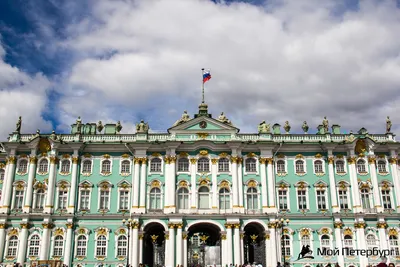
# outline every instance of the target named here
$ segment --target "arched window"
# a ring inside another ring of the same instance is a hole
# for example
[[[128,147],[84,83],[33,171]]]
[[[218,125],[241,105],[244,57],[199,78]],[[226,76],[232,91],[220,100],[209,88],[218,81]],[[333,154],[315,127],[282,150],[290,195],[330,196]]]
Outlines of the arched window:
[[[68,192],[66,188],[64,189],[60,188],[58,192],[58,204],[57,208],[61,210],[66,210],[67,208],[67,202]]]
[[[36,235],[32,235],[29,241],[29,245],[28,256],[31,257],[35,257],[39,256],[40,243],[40,239],[39,235],[35,234]]]
[[[87,173],[85,174],[91,173],[92,165],[92,164],[91,160],[84,160],[82,166],[83,164],[82,169],[82,173]]]
[[[103,210],[107,210],[109,209],[110,197],[110,190],[107,188],[102,189],[100,191],[100,202],[99,209]]]
[[[129,160],[123,160],[121,163],[121,173],[124,174],[129,174],[130,172],[130,165],[131,165]]]
[[[117,244],[117,256],[120,257],[125,257],[127,254],[127,237],[123,235],[122,235],[118,237]]]
[[[48,160],[46,159],[42,159],[39,164],[39,168],[38,172],[41,173],[47,173],[48,171]]]
[[[59,235],[60,236],[56,236],[54,242],[53,256],[59,256],[59,257],[63,256],[63,251],[64,241],[63,237]]]
[[[321,237],[321,247],[326,248],[330,248],[330,237],[328,235],[324,235],[322,236]]]
[[[283,247],[282,252],[282,256],[284,257],[289,256],[291,255],[290,242],[290,237],[287,235],[283,235],[282,237],[281,244],[282,249]]]
[[[162,162],[160,158],[154,158],[151,160],[150,167],[150,171],[153,172],[161,172],[161,162]]]
[[[323,170],[323,164],[321,160],[315,160],[314,163],[314,167],[315,173],[321,173],[325,172]]]
[[[44,209],[45,197],[45,191],[42,189],[37,189],[35,192],[35,198],[34,207],[32,207],[36,210],[42,210]]]
[[[278,160],[276,164],[277,166],[277,173],[285,173],[285,161],[283,160]]]
[[[88,189],[81,189],[80,192],[80,202],[79,209],[82,210],[89,210],[90,202],[89,204],[90,196],[90,190]]]
[[[370,193],[369,189],[365,189],[365,188],[360,190],[361,194],[361,198],[362,204],[363,209],[369,209],[371,208],[370,199],[369,197]]]
[[[111,173],[111,161],[109,160],[103,160],[102,163],[101,172],[105,174],[107,174]]]
[[[378,172],[381,173],[386,173],[387,171],[386,166],[386,162],[382,160],[380,160],[377,162]]]
[[[27,173],[28,161],[26,159],[22,159],[19,161],[18,170],[17,172],[20,173]]]
[[[9,238],[8,245],[7,256],[10,257],[16,257],[17,253],[18,243],[18,237],[14,235]],[[23,247],[22,249],[24,249]]]
[[[353,248],[353,241],[352,236],[349,235],[345,235],[344,238],[344,247],[351,248]]]
[[[198,189],[198,201],[199,209],[209,209],[209,191],[208,187],[204,186],[203,186]]]
[[[377,240],[375,236],[376,235],[371,234],[368,234],[366,237],[367,248],[369,249],[373,249],[374,247],[378,247]]]
[[[390,249],[394,251],[395,256],[399,256],[400,254],[399,245],[397,236],[392,235],[390,236],[389,237],[389,243]]]
[[[189,159],[187,158],[180,158],[178,161],[178,171],[183,172],[188,172],[189,170]]]
[[[219,191],[219,208],[223,210],[230,209],[230,193],[229,189],[225,188],[221,188]]]
[[[366,173],[366,169],[365,162],[363,159],[359,159],[357,162],[357,169],[358,173]]]
[[[298,160],[295,162],[296,172],[297,173],[302,173],[306,172],[304,170],[304,162],[302,160]]]
[[[229,172],[229,160],[226,158],[220,158],[218,162],[218,171],[221,172]]]
[[[14,205],[13,209],[14,208],[16,210],[21,210],[23,206],[23,203],[24,193],[23,189],[18,188],[18,189],[15,190]]]
[[[258,208],[258,193],[256,188],[252,187],[247,189],[247,209],[250,210],[257,210]]]
[[[209,159],[207,158],[200,158],[198,161],[198,172],[209,172]]]
[[[336,161],[336,172],[339,173],[345,173],[345,167],[344,162],[343,160],[340,160]]]
[[[77,239],[77,248],[76,255],[77,257],[81,257],[86,256],[87,244],[87,240],[86,236],[82,235],[79,235]]]
[[[256,172],[256,159],[252,158],[247,158],[245,164],[246,172]]]
[[[303,235],[301,238],[301,247],[303,246],[307,246],[307,245],[311,246],[310,236],[308,235]]]
[[[105,236],[103,235],[99,235],[96,242],[96,256],[99,257],[104,257],[108,254],[106,254],[107,244],[107,240]]]
[[[0,169],[0,181],[4,181],[5,175],[5,170],[4,169]]]
[[[152,188],[150,192],[150,209],[152,210],[156,210],[161,209],[161,190],[158,188]]]
[[[70,160],[63,160],[61,163],[61,173],[69,173],[70,171]]]
[[[188,209],[189,207],[189,192],[187,188],[186,188],[183,187],[178,190],[178,209]]]

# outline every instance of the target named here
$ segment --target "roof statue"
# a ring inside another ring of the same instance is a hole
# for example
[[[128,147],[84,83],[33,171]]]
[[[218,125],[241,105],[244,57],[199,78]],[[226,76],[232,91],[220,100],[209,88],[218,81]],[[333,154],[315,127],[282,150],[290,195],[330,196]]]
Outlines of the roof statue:
[[[224,123],[229,124],[231,125],[231,121],[227,119],[228,118],[224,115],[224,111],[223,113],[222,111],[218,118],[218,120]]]
[[[283,127],[286,132],[286,134],[289,134],[291,127],[288,121],[286,121],[284,127]]]
[[[22,122],[22,118],[20,115],[19,118],[16,124],[16,128],[15,132],[20,133]]]
[[[325,133],[328,133],[329,131],[329,123],[326,116],[325,116],[323,121],[322,123],[324,130]]]
[[[148,123],[144,123],[144,120],[140,120],[142,121],[138,124],[136,126],[137,133],[148,133],[149,128]]]
[[[99,121],[97,125],[97,129],[99,133],[100,132],[102,131],[104,127],[102,123],[102,121]]]
[[[190,120],[190,115],[186,113],[188,112],[185,110],[180,119],[175,122],[173,126],[177,126],[177,125],[181,124]]]
[[[122,129],[123,128],[119,120],[116,125],[116,129],[115,127],[117,133],[121,133],[120,132]]]
[[[265,120],[261,122],[258,127],[258,132],[261,133],[270,133],[270,124],[266,124]]]
[[[390,133],[392,125],[392,123],[389,117],[390,116],[387,116],[386,123],[386,133]]]
[[[309,127],[306,121],[304,121],[302,127],[302,128],[304,132],[304,133],[308,133]]]
[[[81,133],[82,125],[82,121],[80,115],[76,121],[77,133]]]

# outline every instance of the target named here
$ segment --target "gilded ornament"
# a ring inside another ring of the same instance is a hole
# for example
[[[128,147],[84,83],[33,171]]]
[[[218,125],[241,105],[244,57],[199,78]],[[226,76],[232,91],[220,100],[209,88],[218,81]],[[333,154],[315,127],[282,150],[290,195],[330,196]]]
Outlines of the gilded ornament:
[[[247,185],[250,189],[250,187],[255,188],[257,187],[257,182],[254,180],[250,180]]]
[[[228,188],[229,190],[230,185],[229,187],[229,182],[225,180],[221,181],[221,182],[219,187],[222,188]]]
[[[24,183],[22,181],[18,181],[16,185],[16,189],[20,191],[24,189]]]
[[[259,158],[260,165],[261,164],[265,164],[267,160],[267,158]]]
[[[51,145],[48,139],[46,138],[41,138],[38,145],[39,147],[39,151],[43,153],[46,153],[50,151],[51,149]]]
[[[142,240],[144,236],[144,234],[139,234],[138,236],[140,241],[141,240]]]
[[[232,156],[231,159],[232,164],[233,163],[237,163],[238,159],[238,157],[236,156]]]
[[[27,155],[26,154],[22,154],[18,156],[21,158],[27,158]]]
[[[196,158],[190,158],[191,165],[192,164],[196,164],[197,160]]]
[[[183,180],[181,181],[180,181],[178,185],[179,187],[183,187],[187,188],[188,186],[188,185],[187,181]]]
[[[334,157],[329,157],[328,160],[328,164],[333,164],[334,162]]]
[[[338,154],[337,156],[336,154],[336,158],[341,159],[345,158],[344,157],[342,154]]]
[[[0,223],[0,229],[5,229],[7,225],[4,223]]]
[[[205,186],[208,185],[208,181],[206,180],[201,180],[200,183],[201,186]]]
[[[140,225],[138,221],[134,221],[132,224],[132,228],[135,229],[139,229]]]
[[[254,243],[258,237],[258,235],[252,234],[254,235],[250,235],[250,237]]]
[[[368,162],[371,164],[375,164],[376,158],[374,157],[368,157]]]
[[[13,229],[9,230],[8,235],[9,236],[18,236],[19,233],[17,228],[11,228]]]
[[[364,222],[357,222],[359,223],[355,223],[354,226],[355,228],[362,229],[366,227],[366,223]]]
[[[134,164],[140,164],[140,158],[134,157]]]
[[[389,229],[388,234],[390,236],[397,236],[398,235],[398,231],[394,228],[390,228],[392,229]]]
[[[337,228],[342,228],[343,227],[343,223],[341,222],[334,222],[334,228],[339,229]]]
[[[306,187],[306,183],[302,181],[300,181],[300,183],[299,181],[297,185],[299,189],[304,189]]]
[[[107,235],[108,231],[109,230],[103,227],[102,227],[98,229],[96,233],[97,233],[97,236],[102,235]]]
[[[110,159],[111,156],[108,154],[104,154],[103,157],[105,159]]]
[[[74,164],[78,164],[79,160],[79,158],[77,157],[72,157],[72,163]]]
[[[243,159],[244,158],[238,157],[237,160],[237,164],[240,165],[242,163]]]
[[[384,154],[380,154],[379,153],[378,158],[384,159],[386,156]]]
[[[244,233],[240,233],[240,239],[243,239],[244,237]]]
[[[64,234],[64,230],[62,228],[58,228],[54,230],[54,236],[63,236]]]
[[[170,156],[165,156],[164,158],[164,162],[167,164],[170,164]]]
[[[319,159],[324,158],[322,157],[324,156],[319,153],[318,152],[315,156],[315,158]]]
[[[247,154],[248,159],[249,158],[253,158],[258,156],[254,153],[252,152],[251,152]]]
[[[209,134],[207,133],[197,133],[197,136],[202,139],[203,139],[207,138]]]
[[[277,227],[277,224],[274,222],[269,222],[268,224],[268,228],[272,228],[273,229]]]
[[[225,223],[225,228],[227,229],[231,229],[233,225],[234,224],[229,223]]]
[[[269,165],[273,164],[273,158],[267,158],[267,161]]]
[[[5,164],[4,163],[0,163],[0,169],[5,168]]]
[[[187,239],[188,235],[185,233],[182,234],[182,239],[185,240]]]
[[[348,164],[355,164],[356,160],[356,158],[354,157],[348,157],[347,162],[348,160]]]
[[[11,156],[9,157],[8,158],[8,163],[11,164],[15,164],[16,160],[15,156]]]
[[[309,236],[310,234],[310,233],[309,229],[305,228],[303,228],[302,230],[301,228],[300,235],[301,236]]]
[[[397,158],[390,158],[389,160],[390,164],[396,164],[397,162]]]
[[[212,158],[211,161],[213,165],[217,164],[218,160],[217,158]]]
[[[303,159],[304,157],[302,154],[298,154],[294,157],[297,159]]]
[[[51,223],[42,223],[43,228],[46,229],[52,229],[54,225]]]
[[[170,156],[169,159],[170,159],[170,163],[175,163],[177,159],[177,157],[175,156]]]
[[[130,155],[125,153],[126,154],[121,155],[122,158],[127,159],[131,156]]]
[[[151,182],[151,188],[160,188],[161,185],[159,181],[157,180],[155,180]]]
[[[361,139],[357,140],[355,148],[355,153],[358,154],[364,154],[366,151],[366,145],[365,140]]]
[[[177,229],[182,229],[183,227],[183,223],[177,223],[175,224]]]
[[[235,225],[234,223],[234,227],[237,229],[241,228],[240,227],[240,223],[236,223]]]
[[[86,229],[80,228],[78,231],[79,234],[85,234],[86,233],[85,230]]]
[[[70,155],[69,154],[66,154],[62,155],[62,158],[65,159],[69,159],[70,157]]]
[[[22,229],[28,229],[29,225],[29,223],[21,223],[20,225]]]
[[[90,158],[93,156],[91,154],[87,153],[85,153],[84,156],[86,158]]]
[[[349,228],[347,228],[343,231],[343,235],[348,235],[352,236],[353,235],[353,231]]]
[[[68,229],[72,229],[73,227],[73,223],[66,223],[67,230]]]
[[[181,157],[187,157],[190,155],[186,152],[180,152],[179,155]]]
[[[279,158],[285,158],[285,155],[281,153],[276,156]]]
[[[202,150],[198,153],[202,156],[207,156],[208,155],[208,151],[206,150]]]
[[[267,240],[270,240],[270,234],[265,234],[264,238]]]
[[[226,234],[221,234],[221,240],[226,240]]]
[[[377,222],[377,228],[383,228],[383,229],[387,227],[388,226],[386,222]]]
[[[228,157],[228,154],[225,152],[223,152],[219,154],[219,157],[224,158],[224,157]]]
[[[387,190],[390,186],[388,182],[387,181],[383,181],[385,182],[382,182],[382,189]]]
[[[326,235],[330,234],[330,230],[327,228],[322,228],[320,232],[320,235]]]
[[[146,164],[147,163],[147,159],[148,158],[144,157],[140,159],[142,164]]]
[[[154,157],[161,157],[161,154],[157,152],[154,152],[154,154],[153,152],[151,156]]]
[[[165,234],[165,240],[169,240],[169,234]]]

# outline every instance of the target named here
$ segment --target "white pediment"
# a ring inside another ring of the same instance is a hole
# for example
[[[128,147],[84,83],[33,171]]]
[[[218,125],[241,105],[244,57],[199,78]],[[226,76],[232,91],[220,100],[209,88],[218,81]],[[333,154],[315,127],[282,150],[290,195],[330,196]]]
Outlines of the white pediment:
[[[239,129],[227,123],[222,122],[213,118],[205,116],[199,116],[188,121],[172,127],[167,131],[172,134],[187,133],[199,133],[203,132],[208,133],[238,133]]]

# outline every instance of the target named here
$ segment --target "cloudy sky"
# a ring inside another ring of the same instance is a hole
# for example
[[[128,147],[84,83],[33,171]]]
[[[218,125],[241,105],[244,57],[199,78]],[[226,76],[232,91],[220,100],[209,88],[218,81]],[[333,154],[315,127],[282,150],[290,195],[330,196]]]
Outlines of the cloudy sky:
[[[331,124],[340,124],[344,132],[357,131],[364,126],[371,133],[384,133],[385,119],[389,115],[393,123],[393,132],[400,134],[400,1],[386,0],[278,0],[219,1],[202,0],[4,0],[0,2],[0,137],[3,141],[14,130],[19,114],[23,117],[22,133],[33,133],[39,128],[43,132],[69,132],[71,124],[81,115],[83,122],[114,123],[120,119],[125,133],[134,133],[134,124],[143,118],[154,131],[165,131],[187,110],[193,117],[201,100],[201,68],[211,68],[212,79],[206,83],[206,101],[209,105],[209,110],[216,118],[222,110],[242,132],[256,132],[258,123],[264,119],[271,124],[289,121],[293,132],[300,132],[302,122],[306,120],[313,132],[326,115]]]

